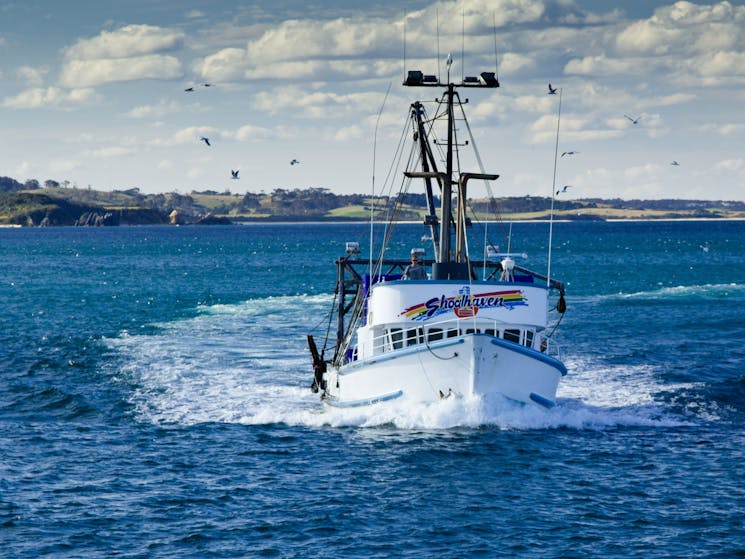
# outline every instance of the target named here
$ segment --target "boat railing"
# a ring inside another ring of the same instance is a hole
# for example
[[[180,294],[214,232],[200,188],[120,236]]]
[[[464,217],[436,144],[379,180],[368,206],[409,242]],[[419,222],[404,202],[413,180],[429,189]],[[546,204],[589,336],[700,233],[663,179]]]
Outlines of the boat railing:
[[[514,324],[482,319],[475,321],[471,318],[458,318],[424,324],[394,323],[380,325],[375,328],[376,335],[363,340],[348,350],[344,358],[346,362],[375,357],[385,354],[431,343],[437,343],[461,336],[473,334],[484,334],[530,348],[558,359],[560,358],[560,346],[548,336],[522,324]]]

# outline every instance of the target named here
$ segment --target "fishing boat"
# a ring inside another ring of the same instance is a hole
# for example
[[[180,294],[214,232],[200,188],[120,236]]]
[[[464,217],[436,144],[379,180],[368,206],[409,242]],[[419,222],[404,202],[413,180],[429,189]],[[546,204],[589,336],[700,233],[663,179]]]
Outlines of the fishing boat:
[[[470,257],[468,234],[474,223],[467,213],[469,181],[495,181],[500,175],[460,170],[461,150],[475,147],[459,90],[500,87],[495,72],[486,72],[455,82],[445,81],[417,70],[408,72],[403,86],[441,89],[442,93],[434,102],[435,111],[431,118],[419,100],[409,106],[407,136],[411,139],[409,163],[402,176],[402,195],[389,197],[394,200],[377,259],[373,257],[372,240],[369,260],[360,256],[359,242],[346,242],[344,255],[336,260],[336,281],[334,302],[325,343],[320,351],[313,335],[307,335],[314,371],[312,388],[327,405],[342,407],[365,406],[388,401],[432,403],[443,399],[499,396],[524,404],[550,408],[555,406],[557,387],[567,371],[552,336],[566,308],[564,283],[550,277],[550,254],[547,274],[532,271],[515,262],[521,256],[485,243],[483,259],[474,260]],[[433,243],[429,259],[424,249],[416,246],[412,251],[428,271],[424,279],[409,279],[406,258],[385,258],[393,236],[396,204],[402,203],[412,181],[423,185],[428,211],[423,224],[429,231],[421,239]],[[465,128],[469,138],[457,137]]]

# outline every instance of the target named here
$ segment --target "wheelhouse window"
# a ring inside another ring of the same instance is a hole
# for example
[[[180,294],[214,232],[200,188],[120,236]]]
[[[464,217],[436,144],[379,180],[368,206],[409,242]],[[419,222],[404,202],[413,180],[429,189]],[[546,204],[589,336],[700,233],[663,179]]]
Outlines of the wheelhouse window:
[[[504,340],[516,343],[520,343],[520,333],[521,333],[519,329],[505,329],[503,336]]]
[[[524,342],[526,347],[533,347],[534,332],[530,330],[526,330],[525,333],[525,340]]]
[[[413,328],[406,331],[407,346],[416,345],[422,343],[423,339],[423,332],[421,328]]]
[[[397,349],[401,349],[403,346],[403,332],[401,328],[390,328],[390,340],[392,349],[396,350]]]
[[[443,339],[443,333],[442,329],[438,328],[429,328],[427,335],[427,341],[429,342],[441,340]]]

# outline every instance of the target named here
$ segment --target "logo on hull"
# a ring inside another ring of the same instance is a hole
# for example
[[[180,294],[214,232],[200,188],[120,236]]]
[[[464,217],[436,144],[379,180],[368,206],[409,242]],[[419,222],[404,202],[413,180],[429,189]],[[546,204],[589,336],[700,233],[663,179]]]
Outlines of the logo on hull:
[[[480,309],[495,308],[506,308],[510,310],[517,306],[528,306],[527,300],[522,291],[517,289],[470,294],[470,286],[464,286],[456,296],[447,297],[444,293],[438,297],[434,297],[424,302],[413,305],[403,310],[400,315],[415,321],[425,320],[451,311],[459,318],[468,318],[476,316]]]

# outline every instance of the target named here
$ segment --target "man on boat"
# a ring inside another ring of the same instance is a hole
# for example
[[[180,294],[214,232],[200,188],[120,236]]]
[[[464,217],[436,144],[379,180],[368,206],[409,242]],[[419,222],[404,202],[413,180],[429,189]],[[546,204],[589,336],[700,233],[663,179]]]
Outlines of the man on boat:
[[[425,267],[420,265],[417,253],[412,253],[411,258],[411,264],[406,267],[403,275],[403,279],[412,280],[427,280],[427,273]]]

